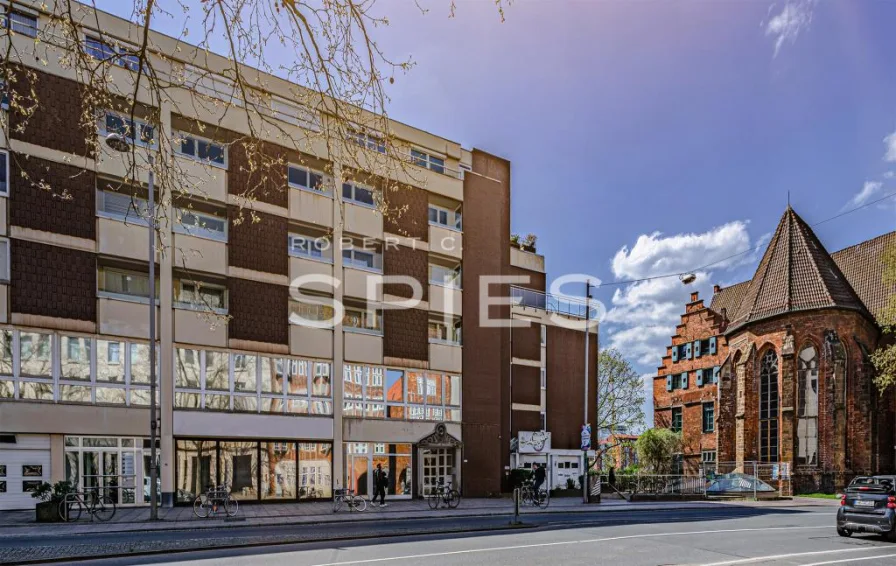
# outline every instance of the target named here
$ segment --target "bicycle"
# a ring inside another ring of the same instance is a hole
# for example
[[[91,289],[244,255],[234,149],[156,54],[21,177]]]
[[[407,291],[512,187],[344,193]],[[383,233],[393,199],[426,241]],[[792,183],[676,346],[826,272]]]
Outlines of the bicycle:
[[[239,506],[238,501],[232,498],[230,493],[226,486],[210,486],[205,493],[197,496],[194,501],[193,508],[194,515],[199,518],[206,518],[212,515],[216,515],[219,509],[223,507],[225,513],[228,517],[232,517],[237,514]]]
[[[450,484],[446,485],[440,481],[438,485],[433,489],[427,497],[429,505],[431,509],[437,509],[442,504],[449,508],[454,509],[458,507],[461,498],[460,494],[456,489],[452,489]]]
[[[344,503],[347,505],[350,511],[357,511],[362,512],[367,509],[367,503],[366,499],[355,494],[354,490],[348,489],[338,489],[334,491],[334,505],[333,512],[335,513],[339,511]]]
[[[116,510],[115,502],[107,495],[100,495],[97,490],[92,490],[88,492],[80,492],[70,493],[66,495],[59,505],[59,513],[60,519],[64,522],[71,522],[79,520],[82,513],[85,509],[91,516],[91,522],[95,518],[102,522],[108,521],[114,517]]]
[[[536,489],[533,483],[527,481],[520,489],[520,496],[521,502],[525,505],[532,505],[539,508],[546,508],[549,503],[548,492],[543,488]]]

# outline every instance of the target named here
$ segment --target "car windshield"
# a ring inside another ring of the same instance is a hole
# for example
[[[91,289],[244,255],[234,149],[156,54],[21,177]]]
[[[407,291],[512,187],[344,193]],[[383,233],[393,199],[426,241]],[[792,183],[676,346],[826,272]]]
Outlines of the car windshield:
[[[851,490],[866,491],[891,491],[893,488],[893,479],[889,477],[870,477],[865,476],[855,478],[849,485],[847,489]]]

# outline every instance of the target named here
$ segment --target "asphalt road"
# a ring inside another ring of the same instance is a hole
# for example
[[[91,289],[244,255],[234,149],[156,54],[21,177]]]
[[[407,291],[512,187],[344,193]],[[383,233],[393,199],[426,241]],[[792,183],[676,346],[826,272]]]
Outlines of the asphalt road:
[[[313,542],[93,560],[89,564],[117,565],[134,564],[178,564],[228,566],[259,564],[267,566],[337,566],[365,565],[399,566],[423,564],[427,566],[570,565],[650,565],[697,564],[707,566],[734,566],[742,564],[795,565],[862,564],[896,564],[896,546],[874,536],[839,537],[834,530],[834,509],[814,507],[783,509],[728,507],[716,510],[677,510],[649,513],[558,514],[526,517],[525,528],[481,533],[381,536],[386,533],[405,532],[407,521],[385,521],[374,526],[350,525],[320,525],[314,529],[338,528],[344,536],[376,537],[359,540]],[[222,536],[189,531],[159,533],[120,533],[101,537],[163,537],[168,541],[181,537]],[[279,531],[296,527],[226,529],[234,538],[275,534]],[[488,528],[507,521],[506,517],[457,519],[457,526]],[[428,521],[411,521],[415,529],[426,530]],[[436,523],[444,527],[455,521],[443,518]],[[39,544],[35,541],[19,540],[12,544]],[[39,543],[49,544],[45,537]]]

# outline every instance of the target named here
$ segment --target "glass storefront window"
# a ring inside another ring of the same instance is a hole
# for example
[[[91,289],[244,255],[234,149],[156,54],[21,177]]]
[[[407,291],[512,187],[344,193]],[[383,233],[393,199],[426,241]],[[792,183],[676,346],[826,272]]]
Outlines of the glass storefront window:
[[[13,335],[11,330],[0,330],[0,375],[13,375]]]
[[[413,489],[412,444],[367,443],[345,443],[345,470],[346,484],[360,493],[366,494],[373,492],[373,474],[378,464],[387,475],[389,482],[387,489],[387,494],[393,496],[402,496],[411,497]]]
[[[399,370],[389,369],[386,372],[386,401],[391,402],[404,402],[404,372]]]
[[[200,359],[198,350],[178,348],[176,351],[176,378],[175,383],[177,387],[191,388],[196,389],[200,389]]]
[[[60,401],[74,403],[92,403],[92,388],[88,386],[72,385],[64,385],[60,385]]]
[[[0,398],[13,398],[15,390],[15,382],[10,380],[0,380]]]
[[[20,356],[21,376],[52,378],[52,334],[22,332],[20,335]]]
[[[261,357],[261,389],[262,393],[282,393],[283,389],[283,364],[282,360],[265,357]]]
[[[209,441],[176,440],[176,461],[177,501],[183,503],[192,503],[196,496],[217,483],[217,470],[216,441]]]
[[[362,381],[363,367],[359,365],[345,364],[343,370],[343,397],[346,399],[362,399]]]
[[[205,397],[205,410],[226,411],[230,410],[230,398],[228,395],[206,394]]]
[[[258,490],[257,479],[258,467],[257,442],[239,442],[221,441],[219,445],[222,479],[224,484],[229,488],[232,495],[235,499],[246,500],[258,498]]]
[[[426,398],[425,382],[423,372],[407,372],[407,402],[413,404],[417,404],[424,405]]]
[[[229,380],[229,354],[225,352],[207,351],[205,353],[206,366],[205,371],[205,389],[217,391],[230,391]]]
[[[150,384],[150,379],[149,344],[144,344],[132,343],[130,346],[130,382],[133,384]],[[196,374],[198,377],[198,369]]]
[[[233,410],[240,412],[258,412],[258,399],[254,396],[237,395],[233,397]]]
[[[257,381],[256,375],[257,371],[257,357],[253,355],[241,354],[232,355],[234,371],[234,391],[239,392],[255,392]]]
[[[426,376],[426,401],[427,405],[442,405],[442,378],[441,374],[427,373]]]
[[[332,497],[332,445],[328,443],[299,443],[299,493],[302,498],[320,498],[327,499]]]
[[[283,413],[284,405],[282,397],[270,398],[272,397],[261,397],[261,413]]]
[[[291,360],[286,360],[288,387],[288,395],[308,395],[309,362],[302,360]]]
[[[262,442],[260,446],[261,460],[261,500],[296,499],[297,473],[297,457],[296,444],[292,442]]]
[[[53,401],[53,383],[45,383],[22,381],[19,385],[19,398],[23,399]]]
[[[450,375],[445,377],[445,404],[450,406],[459,407],[461,403],[461,376],[455,375]]]
[[[74,380],[90,381],[91,377],[91,360],[92,338],[80,337],[62,336],[61,343],[61,379]]]
[[[124,343],[117,341],[97,340],[97,375],[96,380],[99,382],[125,383]]]
[[[312,395],[316,397],[331,397],[331,366],[329,363],[315,362],[314,365],[315,369],[312,390]]]
[[[379,367],[366,367],[365,372],[366,382],[365,399],[377,401],[382,401],[384,397],[384,379],[383,368]]]

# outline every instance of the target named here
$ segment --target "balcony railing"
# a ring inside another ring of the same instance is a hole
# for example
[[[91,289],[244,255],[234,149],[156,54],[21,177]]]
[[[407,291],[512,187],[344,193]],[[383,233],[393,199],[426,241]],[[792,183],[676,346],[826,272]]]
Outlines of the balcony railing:
[[[519,306],[544,310],[549,313],[555,313],[582,319],[586,318],[587,308],[591,311],[588,317],[596,320],[599,316],[596,306],[587,304],[584,299],[578,299],[546,293],[520,287],[511,286],[511,299],[515,306]]]

